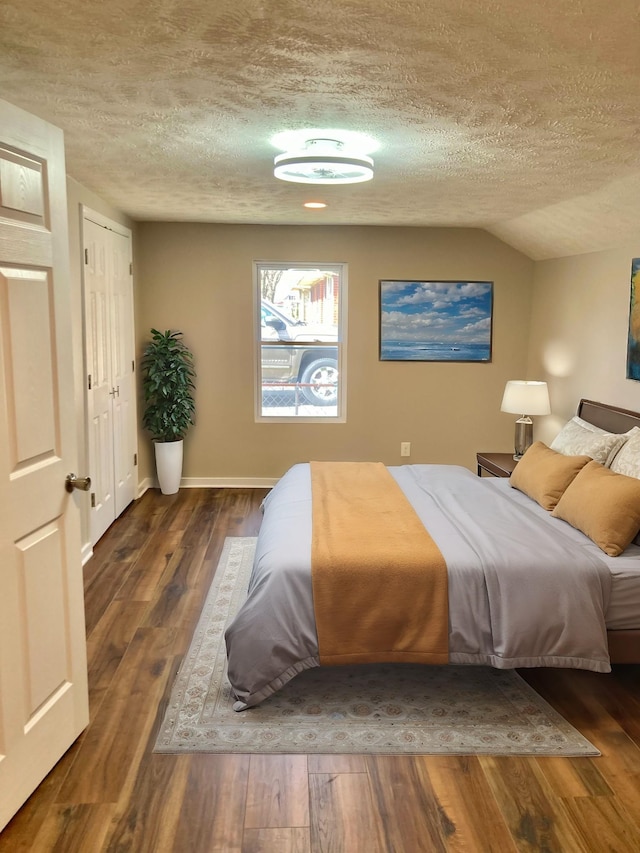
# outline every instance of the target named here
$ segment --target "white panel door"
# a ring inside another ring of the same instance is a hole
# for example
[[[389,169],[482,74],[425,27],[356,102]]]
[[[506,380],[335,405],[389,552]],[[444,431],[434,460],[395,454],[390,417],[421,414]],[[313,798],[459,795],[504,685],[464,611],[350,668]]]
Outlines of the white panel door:
[[[88,435],[90,466],[92,481],[91,540],[94,545],[110,525],[135,497],[136,410],[135,406],[133,304],[130,232],[120,233],[104,223],[110,222],[92,211],[85,210],[83,218],[83,234],[85,254],[84,277],[87,381]]]
[[[79,511],[79,501],[89,499],[84,492],[65,492],[65,476],[76,471],[77,458],[74,425],[74,402],[65,171],[62,133],[58,129],[0,100],[0,829],[4,826],[89,722]]]
[[[113,387],[111,383],[111,332],[107,232],[103,227],[85,219],[83,225],[83,232],[85,248],[85,273],[84,280],[87,387],[89,466],[92,481],[91,540],[93,545],[100,538],[116,517],[115,508],[113,453]]]
[[[131,240],[125,236],[115,232],[110,232],[111,264],[112,345],[111,349],[112,381],[115,390],[113,397],[115,516],[119,515],[135,497],[135,472],[134,459],[136,451],[136,412],[135,408],[133,302],[131,264]]]

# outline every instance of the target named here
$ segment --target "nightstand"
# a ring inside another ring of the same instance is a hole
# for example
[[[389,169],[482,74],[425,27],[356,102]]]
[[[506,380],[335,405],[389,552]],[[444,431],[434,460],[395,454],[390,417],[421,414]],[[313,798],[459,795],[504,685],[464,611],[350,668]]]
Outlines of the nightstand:
[[[509,478],[518,462],[513,458],[513,454],[509,453],[482,453],[477,453],[477,472],[478,476],[482,476],[484,472],[490,476],[505,478]]]

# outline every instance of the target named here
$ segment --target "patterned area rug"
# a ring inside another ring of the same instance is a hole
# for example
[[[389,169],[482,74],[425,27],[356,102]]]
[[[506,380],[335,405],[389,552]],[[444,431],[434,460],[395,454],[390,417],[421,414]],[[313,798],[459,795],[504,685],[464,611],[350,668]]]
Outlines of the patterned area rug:
[[[255,549],[255,538],[227,538],[212,586],[186,657],[177,676],[155,746],[154,752],[267,753],[339,753],[549,755],[575,756],[598,755],[598,751],[528,685],[516,672],[469,666],[424,667],[407,664],[320,668],[304,671],[258,707],[237,713],[232,708],[234,700],[226,675],[225,627],[245,597]]]

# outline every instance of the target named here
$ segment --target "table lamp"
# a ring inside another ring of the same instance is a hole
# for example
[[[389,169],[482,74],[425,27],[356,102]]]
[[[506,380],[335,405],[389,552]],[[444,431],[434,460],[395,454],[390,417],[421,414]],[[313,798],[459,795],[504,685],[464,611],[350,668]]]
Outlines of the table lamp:
[[[501,406],[501,411],[522,414],[515,424],[514,459],[520,459],[533,442],[533,435],[531,415],[543,415],[551,413],[547,383],[542,381],[509,380],[506,384]]]

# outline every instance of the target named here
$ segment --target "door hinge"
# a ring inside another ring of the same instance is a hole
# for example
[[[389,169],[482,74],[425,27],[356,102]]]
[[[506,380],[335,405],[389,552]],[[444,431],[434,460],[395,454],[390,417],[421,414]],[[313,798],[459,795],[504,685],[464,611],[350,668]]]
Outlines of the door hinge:
[[[89,262],[88,248],[85,248],[84,251],[85,264],[88,264]]]
[[[133,270],[132,263],[133,262],[130,262],[129,267],[129,274],[132,275]]]
[[[132,373],[135,372],[135,363],[133,359],[131,363],[132,365]]]
[[[137,453],[134,453],[134,466],[137,466],[138,462],[138,457]]]
[[[92,492],[91,495],[91,507],[94,508],[96,507],[96,497],[95,493]]]
[[[92,388],[92,377],[89,373],[88,378],[88,390],[91,390]]]

